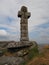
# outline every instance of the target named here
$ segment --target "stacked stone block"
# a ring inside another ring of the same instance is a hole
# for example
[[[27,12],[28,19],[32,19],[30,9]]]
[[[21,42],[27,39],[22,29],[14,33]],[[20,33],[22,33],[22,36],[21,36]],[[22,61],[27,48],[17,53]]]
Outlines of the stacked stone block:
[[[20,32],[21,30],[20,34],[21,36],[20,37],[20,41],[29,41],[28,32],[28,19],[30,16],[30,12],[28,12],[27,7],[23,6],[22,5],[21,11],[18,12],[18,18],[19,16],[21,18],[20,23]]]

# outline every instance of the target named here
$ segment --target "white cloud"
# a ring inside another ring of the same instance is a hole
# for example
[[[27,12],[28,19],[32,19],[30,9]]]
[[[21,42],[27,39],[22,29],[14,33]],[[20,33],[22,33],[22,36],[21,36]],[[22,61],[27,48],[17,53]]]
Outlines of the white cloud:
[[[12,21],[12,23],[8,25],[8,24],[4,23],[1,24],[1,21],[0,21],[0,27],[5,27],[5,28],[9,28],[10,30],[9,30],[9,33],[10,33],[10,31],[12,32],[20,32],[20,19],[17,17],[18,12],[20,10],[21,6],[25,5],[26,6],[28,7],[28,12],[31,12],[31,16],[28,21],[29,24],[28,25],[29,28],[28,28],[29,29],[29,32],[32,32],[32,31],[39,31],[39,32],[42,32],[39,34],[39,37],[44,36],[42,35],[43,33],[47,33],[49,29],[49,28],[46,29],[43,29],[43,28],[38,28],[36,26],[40,25],[40,24],[46,23],[47,21],[49,21],[49,0],[0,0],[0,16],[5,16],[6,17],[6,16],[13,17],[15,19],[15,21]],[[13,37],[12,34],[10,35],[12,37],[12,39],[16,39],[17,33],[16,36],[14,35]],[[4,30],[4,32],[6,32],[7,33],[7,31]],[[18,34],[18,38],[19,38],[19,34]],[[2,20],[4,22],[4,20]],[[45,35],[44,35],[45,36]],[[15,36],[15,37],[14,36]],[[39,39],[39,38],[38,39]]]
[[[6,36],[8,33],[4,30],[0,30],[0,36]]]
[[[18,0],[2,0],[0,3],[0,12],[3,12],[2,13],[2,14],[6,15],[10,15],[17,16],[17,13],[19,9],[20,11],[20,7],[23,5],[27,6],[29,11],[31,12],[31,19],[30,20],[32,21],[33,25],[39,23],[40,22],[41,23],[43,21],[39,21],[43,16],[46,17],[44,16],[49,16],[49,0],[30,0],[32,1],[28,0],[22,0],[24,1]],[[38,21],[37,22],[37,20],[38,20]],[[1,13],[0,13],[0,14],[1,14]]]
[[[17,17],[18,11],[19,9],[20,11],[21,6],[25,5],[26,6],[28,7],[28,11],[31,12],[31,16],[29,20],[29,26],[28,24],[29,28],[30,33],[31,32],[33,28],[33,25],[35,27],[37,25],[42,24],[48,21],[46,20],[48,19],[43,19],[44,17],[48,17],[49,20],[49,0],[22,0],[24,1],[18,0],[4,0],[0,1],[0,15],[9,16],[11,16],[15,18],[16,19],[19,19],[17,20],[15,21],[19,23],[18,21],[20,21],[19,18]],[[19,26],[18,25],[18,27],[19,27]]]

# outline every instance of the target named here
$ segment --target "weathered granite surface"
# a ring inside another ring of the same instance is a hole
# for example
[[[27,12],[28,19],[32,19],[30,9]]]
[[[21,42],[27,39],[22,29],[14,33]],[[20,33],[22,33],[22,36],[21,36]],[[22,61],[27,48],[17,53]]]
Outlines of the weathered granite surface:
[[[24,59],[20,57],[8,56],[4,56],[0,57],[0,64],[3,65],[7,65],[5,64],[10,65],[18,65],[24,61]]]
[[[20,11],[18,11],[18,17],[20,17],[21,18],[20,23],[20,32],[21,30],[20,35],[21,33],[20,37],[20,41],[25,41],[23,42],[28,41],[29,41],[28,32],[28,18],[31,16],[30,11],[29,13],[26,6],[22,6]]]

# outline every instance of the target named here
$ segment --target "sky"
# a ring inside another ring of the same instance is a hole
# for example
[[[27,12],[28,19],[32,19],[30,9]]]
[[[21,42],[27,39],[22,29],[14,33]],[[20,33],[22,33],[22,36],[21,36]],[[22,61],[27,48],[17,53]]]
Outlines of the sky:
[[[36,41],[38,43],[49,43],[49,0],[0,0],[0,41],[12,41],[10,40],[19,41],[20,39],[20,18],[18,18],[17,14],[18,16],[18,13],[19,9],[20,10],[22,6],[26,6],[28,8],[28,12],[32,13],[31,14],[31,16],[28,20],[28,25],[29,39],[31,41]]]

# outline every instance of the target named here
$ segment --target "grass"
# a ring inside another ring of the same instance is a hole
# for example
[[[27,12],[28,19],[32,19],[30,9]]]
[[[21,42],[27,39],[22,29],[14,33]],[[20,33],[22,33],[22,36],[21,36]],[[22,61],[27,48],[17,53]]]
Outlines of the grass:
[[[28,63],[25,61],[20,64],[21,65],[26,65]]]
[[[25,61],[20,65],[27,65],[28,62],[29,61],[33,59],[35,57],[39,55],[38,48],[39,47],[36,47],[32,48],[30,51],[29,49],[29,54],[27,55],[28,59],[28,61],[26,61]]]
[[[35,47],[31,49],[28,55],[28,59],[30,60],[35,57],[39,54],[38,49],[39,48]]]

